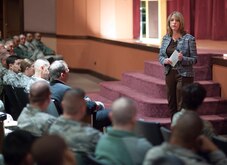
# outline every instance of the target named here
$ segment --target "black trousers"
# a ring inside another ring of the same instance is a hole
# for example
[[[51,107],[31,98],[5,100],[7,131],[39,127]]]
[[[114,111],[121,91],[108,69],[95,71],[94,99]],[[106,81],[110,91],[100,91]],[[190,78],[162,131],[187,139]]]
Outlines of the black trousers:
[[[167,94],[168,106],[170,110],[171,120],[174,113],[175,113],[181,109],[182,103],[182,90],[183,86],[187,85],[188,84],[193,83],[194,78],[192,77],[183,77],[179,74],[177,70],[173,69],[171,69],[169,73],[166,76],[166,82]]]

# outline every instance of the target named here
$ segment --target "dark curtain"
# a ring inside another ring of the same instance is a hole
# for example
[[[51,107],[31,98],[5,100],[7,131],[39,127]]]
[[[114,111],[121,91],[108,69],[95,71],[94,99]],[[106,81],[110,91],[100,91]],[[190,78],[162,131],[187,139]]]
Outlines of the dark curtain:
[[[213,11],[212,28],[211,39],[214,40],[227,40],[227,0],[213,0]]]
[[[213,0],[206,0],[206,3],[204,3],[204,0],[197,0],[195,6],[196,16],[194,20],[195,24],[195,35],[197,38],[198,39],[209,39],[211,37],[212,29],[212,15],[213,8],[212,6]]]
[[[168,0],[167,3],[167,16],[174,11],[178,11],[182,13],[184,17],[185,21],[185,30],[189,33],[193,35],[194,35],[194,29],[191,23],[191,19],[194,14],[194,0]]]
[[[226,40],[227,38],[227,0],[168,0],[167,3],[167,14],[169,15],[172,11],[176,10],[181,12],[184,16],[185,20],[185,30],[196,37],[198,39],[224,40]]]
[[[133,0],[133,37],[134,39],[138,39],[140,35],[140,0]]]

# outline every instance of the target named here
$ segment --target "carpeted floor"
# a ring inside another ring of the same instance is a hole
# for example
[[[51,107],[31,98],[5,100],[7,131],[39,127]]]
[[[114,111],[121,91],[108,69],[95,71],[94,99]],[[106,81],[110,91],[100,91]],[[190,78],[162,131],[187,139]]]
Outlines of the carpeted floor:
[[[89,74],[75,73],[70,73],[68,82],[67,84],[74,88],[79,88],[77,87],[81,88],[85,90],[85,92],[96,92],[100,90],[99,83],[103,81],[103,80],[100,79]]]

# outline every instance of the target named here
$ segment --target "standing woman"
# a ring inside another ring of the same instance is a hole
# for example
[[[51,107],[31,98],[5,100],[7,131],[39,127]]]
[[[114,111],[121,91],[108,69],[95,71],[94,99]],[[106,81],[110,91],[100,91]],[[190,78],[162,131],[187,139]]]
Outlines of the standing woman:
[[[192,83],[194,79],[193,64],[196,64],[197,60],[197,52],[195,38],[191,35],[185,32],[184,25],[184,19],[182,14],[177,11],[173,11],[169,16],[167,22],[167,34],[163,37],[159,55],[159,60],[161,64],[165,66],[165,72],[166,78],[165,76],[166,86],[167,92],[168,106],[170,110],[171,118],[175,113],[181,109],[182,100],[182,96],[181,94],[183,86],[187,84]],[[175,66],[171,65],[173,61],[171,61],[170,57],[175,50],[177,50],[178,61]]]

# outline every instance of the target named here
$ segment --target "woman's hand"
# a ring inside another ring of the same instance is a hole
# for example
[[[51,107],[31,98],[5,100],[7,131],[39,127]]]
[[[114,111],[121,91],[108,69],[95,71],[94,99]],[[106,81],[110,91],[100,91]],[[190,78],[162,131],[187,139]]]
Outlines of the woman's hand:
[[[183,56],[182,52],[179,52],[178,56],[178,60],[181,61],[182,61],[183,57]]]
[[[172,62],[169,58],[168,59],[167,57],[164,61],[164,64],[170,64],[171,66]]]

